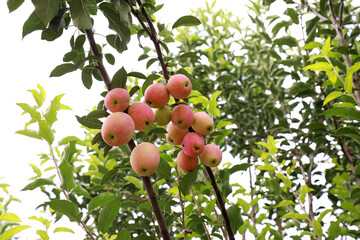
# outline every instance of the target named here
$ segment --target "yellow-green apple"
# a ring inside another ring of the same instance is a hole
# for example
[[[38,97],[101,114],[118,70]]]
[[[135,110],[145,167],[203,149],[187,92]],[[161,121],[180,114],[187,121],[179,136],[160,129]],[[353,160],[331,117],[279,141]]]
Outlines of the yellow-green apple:
[[[191,82],[188,77],[182,74],[177,74],[175,75],[174,75],[169,79],[167,84],[167,88],[171,96],[172,96],[176,99],[184,99],[190,95],[192,89],[192,85]]]
[[[132,167],[135,172],[142,176],[149,176],[153,174],[156,170],[158,167],[160,160],[160,156],[159,152],[157,148],[154,144],[148,142],[144,142],[136,146],[132,151],[130,157],[130,163]]]
[[[122,112],[126,110],[129,105],[130,100],[130,96],[128,91],[122,88],[115,88],[110,91],[109,91],[105,97],[104,103],[107,109],[112,112]]]
[[[173,125],[181,129],[186,129],[190,127],[193,122],[194,118],[194,115],[191,109],[186,105],[183,104],[176,106],[173,110],[171,114],[171,120]]]
[[[165,106],[169,101],[170,99],[170,95],[168,91],[166,86],[160,83],[153,83],[147,88],[144,95],[146,104],[153,108],[161,108]]]
[[[205,165],[209,167],[214,167],[218,166],[221,162],[222,158],[222,153],[220,149],[217,145],[213,144],[206,144],[203,151],[200,155],[200,157],[202,161],[204,164]]]
[[[153,111],[147,104],[140,102],[136,102],[132,104],[131,104],[127,111],[130,116],[133,120],[135,124],[135,130],[139,130],[140,131],[148,129],[153,125],[155,119]]]
[[[168,124],[166,131],[167,130],[166,138],[169,143],[173,145],[181,145],[182,141],[184,137],[189,131],[188,129],[180,129],[176,127],[172,124]]]
[[[214,128],[214,124],[213,120],[207,113],[203,112],[198,112],[194,114],[194,120],[191,126],[195,132],[201,135],[206,135],[210,133]]]
[[[155,121],[157,125],[162,126],[166,126],[171,120],[171,109],[167,106],[163,106],[165,107],[155,109],[154,113],[155,117]]]
[[[135,126],[134,122],[131,117],[127,114],[123,112],[116,112],[111,114],[107,117],[103,123],[101,130],[101,134],[103,139],[108,145],[113,146],[120,146],[125,144],[129,142],[133,136],[135,130]]]
[[[179,168],[183,170],[183,171],[187,173],[193,171],[198,165],[199,159],[198,161],[198,156],[192,157],[187,156],[183,151],[180,151],[177,156],[177,161]]]
[[[182,149],[187,156],[194,157],[199,155],[203,152],[205,144],[205,143],[202,137],[198,134],[194,132],[189,132],[191,133],[186,134],[182,141]]]

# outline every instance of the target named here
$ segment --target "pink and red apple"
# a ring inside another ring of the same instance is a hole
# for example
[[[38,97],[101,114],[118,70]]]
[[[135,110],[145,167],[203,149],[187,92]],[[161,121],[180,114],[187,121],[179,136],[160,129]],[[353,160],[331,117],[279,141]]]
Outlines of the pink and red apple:
[[[177,156],[177,161],[179,168],[183,170],[183,171],[187,173],[193,171],[198,165],[199,159],[198,161],[198,156],[192,157],[187,156],[184,152],[185,151],[180,151]]]
[[[166,138],[169,143],[173,145],[181,145],[182,141],[184,137],[189,131],[188,129],[180,129],[176,127],[172,124],[168,124],[166,131],[167,130]]]
[[[149,176],[153,174],[156,170],[158,167],[160,160],[160,156],[159,152],[157,148],[154,144],[148,142],[144,142],[136,146],[132,151],[130,157],[130,163],[132,167],[135,172],[142,176]]]
[[[154,113],[155,117],[155,121],[157,125],[162,126],[166,126],[171,120],[171,109],[167,106],[162,107],[164,108],[159,108],[155,109]]]
[[[203,151],[200,155],[200,157],[202,161],[204,164],[205,165],[209,167],[215,167],[219,165],[221,163],[222,159],[222,153],[220,149],[217,145],[213,144],[206,144]]]
[[[152,110],[147,104],[140,102],[136,102],[132,104],[131,104],[128,110],[128,113],[133,120],[135,124],[135,130],[137,130],[142,131],[150,128],[153,124],[155,119],[154,114]]]
[[[177,106],[173,109],[171,116],[171,120],[173,125],[181,129],[186,129],[190,127],[194,120],[194,115],[191,109],[186,105],[182,104]]]
[[[120,146],[125,144],[129,142],[132,138],[135,130],[135,126],[134,122],[131,117],[127,114],[122,112],[115,112],[108,116],[103,123],[101,130],[101,134],[103,139],[108,145],[113,146]]]
[[[161,108],[165,106],[169,101],[170,99],[170,95],[168,91],[166,86],[160,83],[153,83],[147,88],[144,95],[146,104],[147,104],[152,108]]]
[[[208,135],[214,128],[214,124],[213,120],[207,113],[203,112],[198,112],[194,114],[194,120],[191,126],[195,132],[201,135]]]
[[[113,112],[122,112],[126,110],[129,105],[130,99],[130,95],[127,90],[126,90],[122,88],[115,88],[110,91],[109,91],[105,97],[104,103],[106,108],[110,111]]]
[[[192,89],[192,85],[191,82],[188,77],[182,74],[177,74],[175,75],[174,75],[169,79],[167,84],[167,88],[171,96],[172,96],[176,99],[184,99],[190,95]]]
[[[182,149],[186,155],[187,155],[190,157],[194,157],[199,155],[203,152],[205,144],[205,143],[202,137],[198,134],[194,132],[189,132],[191,133],[186,134],[182,141]]]

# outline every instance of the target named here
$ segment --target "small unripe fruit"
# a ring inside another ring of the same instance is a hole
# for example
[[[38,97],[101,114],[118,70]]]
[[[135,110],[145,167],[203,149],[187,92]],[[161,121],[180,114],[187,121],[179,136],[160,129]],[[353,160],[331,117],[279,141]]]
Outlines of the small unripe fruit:
[[[176,127],[172,124],[169,124],[166,129],[168,133],[166,134],[166,138],[169,143],[173,145],[181,145],[182,141],[184,137],[189,131],[188,129],[180,129]]]
[[[196,133],[195,132],[191,132],[187,134],[186,134],[182,141],[182,149],[187,156],[194,157],[199,155],[203,152],[205,144],[205,143],[202,137]]]
[[[105,120],[102,126],[101,130],[101,134],[103,139],[108,145],[113,146],[120,146],[125,144],[129,142],[133,136],[135,130],[135,126],[134,122],[131,117],[127,114],[122,112],[115,112],[108,116]]]
[[[170,94],[172,96],[176,99],[184,99],[190,95],[192,89],[192,85],[190,80],[185,75],[181,74],[178,74],[174,75],[168,80],[167,87]]]
[[[183,171],[187,173],[193,171],[198,165],[199,159],[198,161],[198,156],[192,157],[187,156],[183,151],[180,151],[177,156],[177,161],[179,168],[183,170]]]
[[[155,121],[157,125],[162,126],[166,126],[171,120],[171,109],[167,106],[162,107],[164,108],[159,108],[155,109],[154,113],[155,117]]]
[[[191,109],[186,105],[182,104],[177,106],[173,109],[171,116],[171,120],[173,125],[181,129],[186,129],[190,127],[193,122],[194,118],[194,115]]]
[[[151,143],[145,142],[136,146],[132,151],[130,157],[130,163],[132,167],[135,172],[142,176],[149,176],[153,174],[156,170],[158,167],[160,160],[160,155],[158,150],[156,146]]]
[[[168,91],[166,86],[160,83],[153,83],[147,88],[144,95],[146,104],[153,108],[161,108],[165,106],[169,101],[170,99],[170,95]]]
[[[152,110],[147,104],[140,102],[136,102],[131,105],[128,110],[128,113],[133,120],[135,124],[135,130],[139,130],[140,131],[148,129],[153,125],[155,119],[154,114]]]
[[[200,157],[202,161],[204,164],[205,165],[209,167],[214,167],[218,166],[221,162],[222,158],[222,153],[220,149],[217,145],[213,144],[206,144],[203,151],[200,155]]]
[[[129,105],[130,100],[130,96],[127,90],[126,90],[122,88],[115,88],[110,91],[109,91],[105,97],[104,103],[106,108],[110,111],[113,112],[122,112],[126,110]]]
[[[198,112],[194,114],[194,120],[191,127],[192,127],[195,132],[201,135],[208,135],[214,128],[214,124],[213,120],[207,113],[203,112]]]

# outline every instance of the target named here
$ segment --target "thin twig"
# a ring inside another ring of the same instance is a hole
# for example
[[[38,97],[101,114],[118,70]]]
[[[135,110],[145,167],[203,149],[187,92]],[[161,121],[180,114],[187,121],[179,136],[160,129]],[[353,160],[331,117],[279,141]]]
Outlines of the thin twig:
[[[181,219],[184,235],[184,240],[187,240],[187,232],[185,224],[185,213],[184,206],[182,198],[182,195],[180,187],[181,173],[181,172],[179,173],[177,166],[176,164],[175,166],[175,171],[177,176],[178,182],[179,199],[180,201],[181,213],[182,219]]]
[[[255,230],[254,235],[256,239],[259,234],[256,227],[256,222],[255,205],[257,204],[254,204],[251,209],[250,216],[251,219],[253,223],[253,226]],[[254,197],[254,187],[252,181],[253,181],[252,178],[251,166],[249,169],[249,174],[250,188],[250,192],[251,202],[253,201]]]

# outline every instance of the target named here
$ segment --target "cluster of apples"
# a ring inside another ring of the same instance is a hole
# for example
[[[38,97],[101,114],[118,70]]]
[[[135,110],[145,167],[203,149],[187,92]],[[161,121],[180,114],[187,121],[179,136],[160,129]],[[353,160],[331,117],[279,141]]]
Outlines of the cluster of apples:
[[[189,106],[180,102],[172,109],[167,105],[171,96],[175,99],[184,99],[188,97],[192,90],[192,85],[190,80],[184,74],[176,74],[170,78],[167,84],[155,83],[151,84],[146,90],[144,95],[145,103],[141,102],[137,102],[130,104],[130,96],[127,90],[120,88],[112,89],[105,97],[104,103],[107,109],[112,112],[104,121],[101,130],[102,137],[107,144],[111,146],[120,146],[128,143],[132,138],[136,130],[141,131],[148,129],[156,122],[157,126],[167,126],[166,140],[174,146],[181,145],[182,149],[178,154],[177,159],[179,168],[186,172],[190,172],[198,166],[199,160],[199,156],[204,164],[209,167],[214,167],[220,164],[222,157],[221,149],[214,144],[205,144],[204,137],[210,133],[214,128],[214,123],[211,117],[205,112],[198,112],[194,114]],[[130,158],[131,165],[135,172],[142,176],[149,176],[154,173],[159,164],[160,156],[158,149],[153,143],[145,142],[136,146],[132,151]]]

